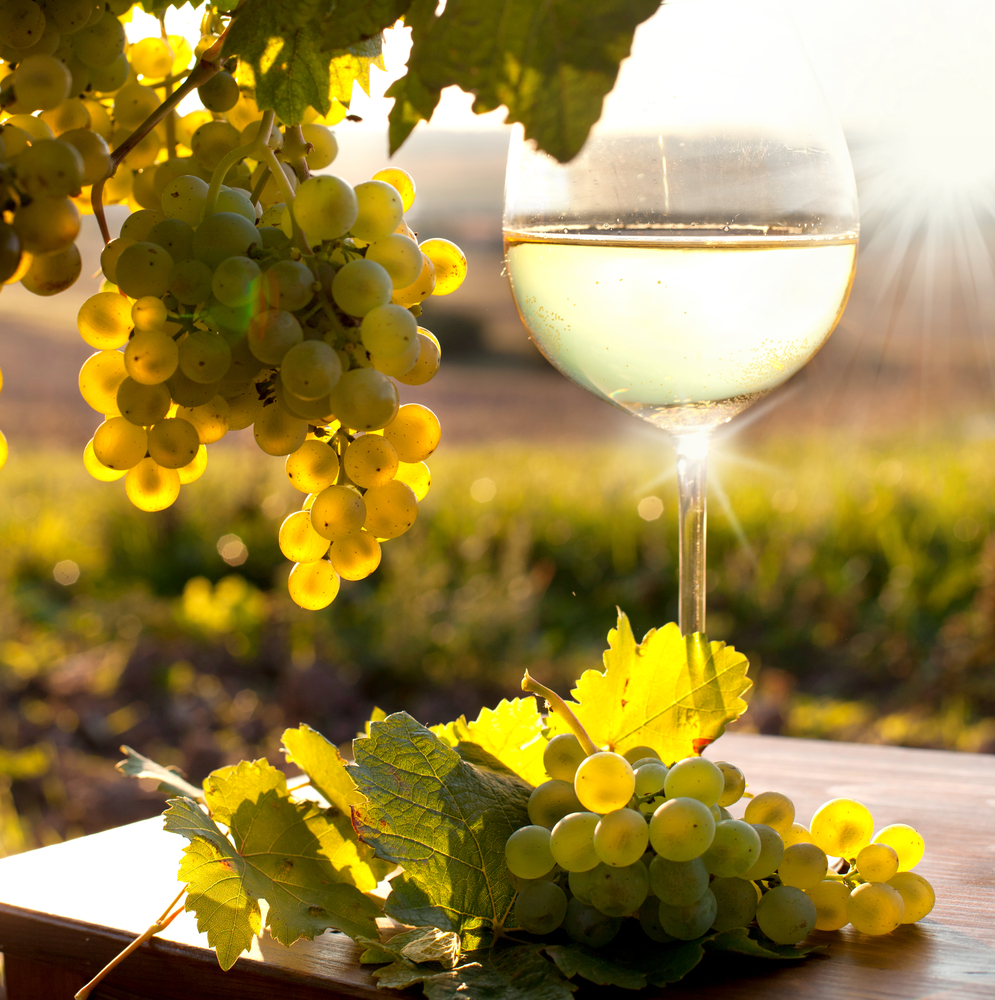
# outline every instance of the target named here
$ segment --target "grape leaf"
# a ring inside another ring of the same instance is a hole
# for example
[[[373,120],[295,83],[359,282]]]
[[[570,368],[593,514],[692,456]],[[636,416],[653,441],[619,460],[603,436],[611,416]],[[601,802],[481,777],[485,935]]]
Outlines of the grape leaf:
[[[292,801],[283,774],[264,761],[246,762],[213,773],[204,784],[210,818],[191,799],[171,799],[165,817],[165,828],[190,840],[181,861],[179,878],[188,885],[186,909],[196,911],[199,930],[205,931],[222,967],[228,969],[261,929],[260,900],[268,902],[266,925],[277,940],[288,946],[303,936],[310,939],[331,927],[355,936],[375,936],[378,906],[360,890],[374,887],[377,880],[368,863],[368,849],[357,843],[347,819],[333,810],[323,810],[312,802]],[[231,837],[224,835],[216,822],[227,825]]]
[[[504,843],[514,830],[528,823],[526,807],[530,788],[519,779],[475,767],[463,761],[457,752],[404,712],[371,724],[369,737],[354,741],[356,764],[350,771],[368,802],[353,808],[353,822],[363,841],[373,847],[378,858],[404,866],[405,872],[392,880],[386,911],[403,923],[432,926],[460,934],[464,947],[470,948],[490,943],[493,929],[502,926],[515,897],[504,863]]]
[[[542,758],[546,741],[542,739],[543,720],[537,709],[535,699],[530,697],[501,701],[496,709],[483,708],[475,721],[467,722],[465,716],[443,726],[433,727],[432,731],[442,740],[458,750],[464,758],[474,763],[479,762],[460,748],[462,744],[474,744],[499,761],[510,771],[534,786],[546,780],[547,776]]]
[[[363,798],[346,768],[337,747],[305,723],[294,729],[287,729],[282,737],[288,761],[295,763],[307,774],[313,787],[330,803],[345,814],[349,814],[351,807],[362,802]]]
[[[619,611],[617,628],[608,633],[609,648],[604,655],[604,670],[592,669],[584,672],[571,693],[574,701],[570,706],[596,745],[620,752],[639,745],[651,746],[668,763],[698,753],[722,734],[727,723],[736,720],[748,707],[741,697],[753,684],[747,677],[748,660],[725,642],[710,642],[698,633],[685,639],[675,623],[648,632],[641,643],[636,643],[627,617]],[[552,735],[570,731],[561,717],[551,713],[548,720]]]
[[[386,92],[397,99],[390,117],[390,152],[397,150],[419,120],[430,118],[443,88],[454,84],[475,95],[474,110],[480,113],[507,105],[508,121],[523,122],[526,136],[563,163],[579,152],[592,125],[600,118],[603,99],[615,83],[619,62],[629,54],[634,28],[658,9],[660,0],[590,0],[582,4],[572,0],[449,0],[440,14],[436,0],[415,0],[404,20],[411,26],[413,46],[407,73]]]
[[[569,979],[579,976],[598,985],[609,985],[637,991],[647,985],[646,977],[640,970],[613,960],[595,950],[574,944],[572,945],[554,945],[545,948],[545,952],[554,962],[562,974]]]
[[[796,960],[801,959],[815,951],[823,950],[825,946],[817,945],[813,946],[781,945],[764,938],[760,940],[750,936],[748,929],[742,927],[719,933],[707,940],[708,947],[715,950],[727,951],[750,956],[768,959]]]
[[[116,769],[126,776],[137,778],[149,778],[159,781],[158,790],[171,794],[178,794],[203,802],[203,791],[185,780],[180,775],[170,768],[159,764],[144,756],[126,745],[122,745],[119,750],[126,755],[124,759],[116,764]]]
[[[459,936],[452,932],[442,931],[435,927],[423,926],[392,936],[385,942],[377,940],[359,939],[357,943],[367,946],[367,951],[361,955],[360,962],[371,963],[375,961],[388,962],[405,959],[413,963],[435,962],[450,970],[456,965],[460,956],[460,947]]]

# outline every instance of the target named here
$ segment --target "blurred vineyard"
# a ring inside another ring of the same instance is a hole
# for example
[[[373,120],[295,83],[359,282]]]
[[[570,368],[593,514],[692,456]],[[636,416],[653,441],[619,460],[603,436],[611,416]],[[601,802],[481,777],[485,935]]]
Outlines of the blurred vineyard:
[[[149,516],[130,508],[120,487],[93,483],[75,458],[56,453],[10,460],[0,489],[0,851],[9,852],[148,816],[161,809],[161,795],[117,776],[112,766],[122,742],[199,780],[211,769],[242,758],[267,755],[275,762],[282,728],[305,720],[339,743],[350,738],[375,705],[436,723],[515,694],[524,668],[564,691],[581,670],[597,664],[618,605],[630,615],[637,634],[676,617],[676,507],[668,446],[448,448],[431,461],[435,484],[411,533],[384,547],[384,565],[367,582],[348,584],[328,612],[309,614],[290,604],[283,583],[289,568],[276,547],[276,528],[297,500],[276,464],[237,449],[217,453],[204,479],[169,510]],[[995,470],[991,443],[941,438],[850,448],[844,437],[812,437],[751,446],[747,463],[719,448],[710,498],[709,632],[749,654],[756,686],[742,728],[794,735],[995,752]]]

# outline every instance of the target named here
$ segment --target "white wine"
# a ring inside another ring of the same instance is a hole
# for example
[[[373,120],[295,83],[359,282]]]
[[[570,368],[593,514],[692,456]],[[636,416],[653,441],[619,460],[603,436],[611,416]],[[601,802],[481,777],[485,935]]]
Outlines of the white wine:
[[[735,232],[667,229],[596,232],[505,232],[507,269],[520,315],[541,352],[562,373],[591,392],[667,430],[721,424],[784,382],[810,360],[833,330],[846,304],[856,264],[857,234],[829,237]]]

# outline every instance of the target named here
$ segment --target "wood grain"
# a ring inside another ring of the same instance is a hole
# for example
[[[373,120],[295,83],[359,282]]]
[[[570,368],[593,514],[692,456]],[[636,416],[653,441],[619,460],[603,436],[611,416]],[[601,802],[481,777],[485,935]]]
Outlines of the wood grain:
[[[850,930],[815,936],[827,952],[798,963],[729,962],[714,954],[682,984],[641,994],[582,986],[577,998],[692,997],[702,1000],[987,1000],[995,999],[995,757],[729,734],[708,751],[712,759],[730,759],[745,770],[753,792],[776,788],[792,797],[801,823],[824,801],[837,796],[857,797],[871,808],[879,826],[905,821],[923,832],[927,855],[918,869],[937,889],[937,906],[923,923],[874,939]],[[0,948],[7,963],[8,1000],[70,1000],[73,991],[158,915],[178,889],[175,877],[182,840],[163,831],[157,819],[0,861]],[[228,973],[222,973],[190,914],[184,914],[161,936],[134,954],[93,996],[110,1000],[194,1000],[206,998],[306,1000],[385,999],[392,995],[377,990],[374,980],[356,962],[358,951],[347,937],[333,933],[286,949],[266,937]]]

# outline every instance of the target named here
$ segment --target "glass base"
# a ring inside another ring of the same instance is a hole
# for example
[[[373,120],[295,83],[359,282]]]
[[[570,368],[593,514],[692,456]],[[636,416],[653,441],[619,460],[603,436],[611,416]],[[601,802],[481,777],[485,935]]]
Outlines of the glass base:
[[[764,390],[717,401],[701,401],[664,405],[625,403],[613,400],[621,408],[661,429],[674,434],[682,434],[692,432],[707,432],[727,422],[753,404],[767,396],[771,390]]]

